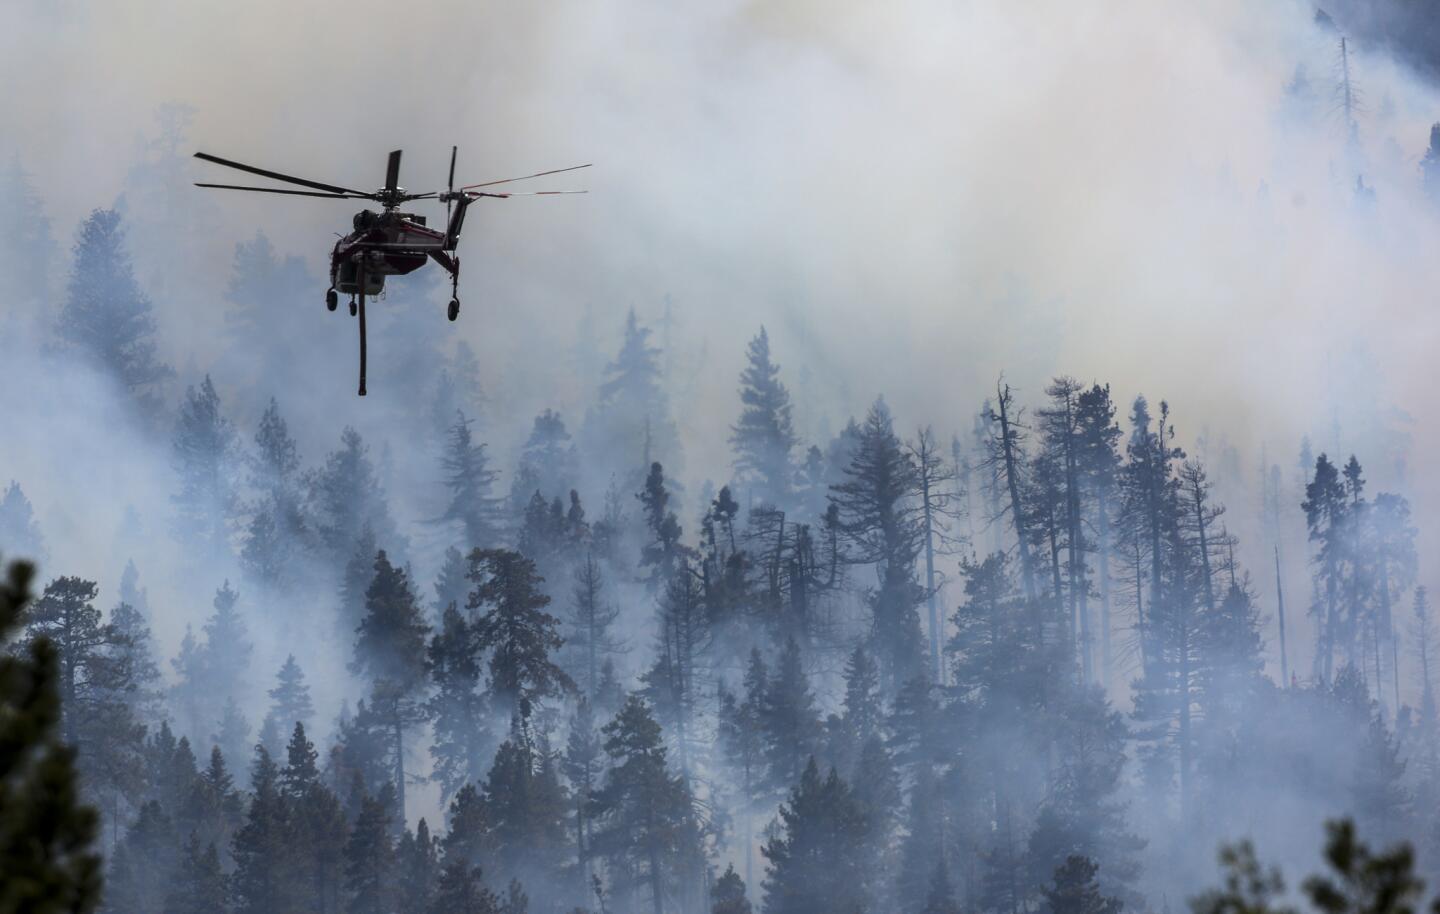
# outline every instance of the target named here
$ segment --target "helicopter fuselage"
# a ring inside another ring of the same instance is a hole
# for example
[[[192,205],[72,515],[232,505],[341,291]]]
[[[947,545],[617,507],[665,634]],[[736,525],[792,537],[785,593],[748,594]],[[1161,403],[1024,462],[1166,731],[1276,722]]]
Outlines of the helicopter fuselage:
[[[428,227],[424,216],[392,211],[378,213],[367,209],[353,217],[354,231],[338,240],[331,255],[331,284],[339,293],[374,295],[383,291],[385,276],[407,274],[419,268],[432,256],[445,254],[446,233]]]

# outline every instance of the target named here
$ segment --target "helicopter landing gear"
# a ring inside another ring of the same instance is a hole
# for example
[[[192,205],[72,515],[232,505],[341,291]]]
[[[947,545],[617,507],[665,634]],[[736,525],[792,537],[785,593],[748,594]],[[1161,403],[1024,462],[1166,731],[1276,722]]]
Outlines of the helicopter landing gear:
[[[456,321],[459,315],[460,305],[458,298],[452,298],[449,303],[447,311],[447,316],[450,322]]]
[[[326,291],[326,304],[327,310],[333,312],[337,309],[338,303],[338,294],[333,287]]]

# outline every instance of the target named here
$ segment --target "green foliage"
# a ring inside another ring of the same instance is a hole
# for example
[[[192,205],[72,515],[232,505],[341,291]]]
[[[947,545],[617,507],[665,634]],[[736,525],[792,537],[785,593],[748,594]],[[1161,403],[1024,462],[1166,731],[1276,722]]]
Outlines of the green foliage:
[[[101,889],[101,862],[92,848],[98,829],[97,813],[81,802],[73,750],[60,744],[61,700],[58,684],[62,666],[55,646],[47,637],[33,638],[23,652],[0,653],[0,914],[87,914],[97,908]],[[31,598],[32,566],[23,562],[12,562],[0,584],[0,645],[13,640]]]

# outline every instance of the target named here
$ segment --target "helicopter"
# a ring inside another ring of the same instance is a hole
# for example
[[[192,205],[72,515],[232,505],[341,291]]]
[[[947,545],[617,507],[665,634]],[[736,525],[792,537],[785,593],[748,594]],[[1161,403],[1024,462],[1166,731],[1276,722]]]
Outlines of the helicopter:
[[[195,182],[197,187],[336,199],[363,199],[377,202],[382,211],[364,210],[354,215],[351,232],[339,238],[332,251],[326,305],[331,312],[337,310],[340,294],[348,294],[350,315],[359,319],[359,396],[366,396],[366,297],[382,294],[386,276],[409,274],[433,259],[452,279],[452,296],[446,312],[450,322],[458,320],[460,305],[458,294],[460,263],[456,249],[468,207],[479,199],[587,193],[583,190],[511,192],[483,190],[489,187],[592,167],[585,164],[455,188],[454,181],[457,147],[452,147],[446,191],[408,193],[398,185],[402,150],[389,152],[384,187],[371,192],[305,179],[264,169],[197,151],[194,157],[237,170],[302,187],[308,190]],[[444,231],[429,227],[425,215],[399,211],[402,205],[419,200],[434,200],[447,204]]]

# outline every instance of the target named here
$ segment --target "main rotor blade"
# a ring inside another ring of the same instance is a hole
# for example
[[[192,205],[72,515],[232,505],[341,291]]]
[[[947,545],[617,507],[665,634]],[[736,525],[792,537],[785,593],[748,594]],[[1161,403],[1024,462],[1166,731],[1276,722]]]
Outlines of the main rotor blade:
[[[386,173],[385,188],[387,191],[394,192],[397,187],[399,170],[402,154],[402,150],[394,150],[389,154]]]
[[[225,159],[202,152],[196,152],[195,157],[228,167],[269,178],[333,193],[339,193],[369,196],[363,192],[349,188],[317,182],[262,169]]]
[[[523,180],[591,167],[593,163],[546,171],[530,175],[464,186],[460,190],[466,190]]]
[[[334,193],[234,185],[195,182],[195,186],[208,188],[227,189],[289,195],[295,195],[336,199],[373,199],[373,195],[356,193]]]
[[[448,191],[453,192],[455,188],[453,184],[455,167],[458,150],[458,146],[452,146],[452,156],[450,161],[449,174],[447,185]]]
[[[579,194],[587,194],[589,190],[567,190],[561,191],[517,192],[487,192],[467,191],[468,195],[472,197],[483,197],[506,198],[515,196],[536,195],[556,195]]]

